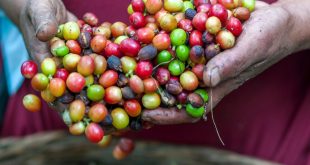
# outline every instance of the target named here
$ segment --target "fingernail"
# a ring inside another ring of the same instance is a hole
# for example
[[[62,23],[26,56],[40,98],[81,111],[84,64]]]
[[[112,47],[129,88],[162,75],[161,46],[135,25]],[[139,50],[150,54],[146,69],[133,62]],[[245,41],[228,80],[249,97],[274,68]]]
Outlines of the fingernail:
[[[215,68],[212,68],[210,75],[209,73],[210,81],[211,86],[216,86],[220,81],[219,68],[217,67],[213,67]]]

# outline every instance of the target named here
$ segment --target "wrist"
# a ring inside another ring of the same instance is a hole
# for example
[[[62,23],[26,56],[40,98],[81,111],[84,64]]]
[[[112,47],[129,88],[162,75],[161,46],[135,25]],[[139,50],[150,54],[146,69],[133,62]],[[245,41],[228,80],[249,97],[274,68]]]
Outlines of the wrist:
[[[287,29],[288,34],[287,38],[288,38],[289,43],[292,47],[293,52],[295,52],[310,48],[310,32],[308,26],[310,23],[310,15],[308,14],[310,11],[310,1],[306,0],[302,0],[297,2],[295,1],[288,0],[284,0],[274,4],[274,5],[280,7],[288,13],[289,19],[289,23],[293,26],[289,26],[292,27]]]

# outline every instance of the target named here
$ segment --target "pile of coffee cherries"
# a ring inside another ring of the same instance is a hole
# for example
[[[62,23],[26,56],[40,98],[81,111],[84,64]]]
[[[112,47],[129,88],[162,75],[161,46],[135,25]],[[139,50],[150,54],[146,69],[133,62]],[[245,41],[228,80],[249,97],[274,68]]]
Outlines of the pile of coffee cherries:
[[[85,134],[90,141],[96,143],[102,143],[109,138],[104,138],[105,129],[111,127],[117,130],[127,129],[138,130],[143,128],[143,122],[140,117],[141,111],[145,109],[155,109],[159,107],[177,107],[181,110],[185,109],[188,115],[197,118],[202,117],[205,111],[205,106],[208,101],[208,96],[203,83],[203,73],[204,67],[209,60],[221,52],[234,46],[236,38],[242,33],[242,23],[248,19],[255,6],[255,0],[204,0],[185,1],[180,0],[132,0],[127,10],[129,14],[129,26],[122,22],[116,22],[112,24],[108,22],[99,23],[98,19],[93,13],[86,13],[81,20],[60,25],[56,36],[50,40],[50,50],[53,57],[44,59],[41,65],[42,73],[38,73],[37,65],[32,61],[26,61],[20,69],[24,77],[31,79],[31,84],[34,89],[41,92],[42,99],[49,103],[61,102],[66,108],[60,111],[71,133],[75,135]],[[39,111],[41,104],[39,98],[31,93],[24,97],[23,102],[26,109],[30,111]]]

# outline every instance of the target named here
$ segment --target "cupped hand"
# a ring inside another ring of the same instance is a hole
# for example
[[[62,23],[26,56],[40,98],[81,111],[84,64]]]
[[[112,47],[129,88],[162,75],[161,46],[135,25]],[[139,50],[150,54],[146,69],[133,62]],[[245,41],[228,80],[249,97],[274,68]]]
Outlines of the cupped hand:
[[[58,30],[58,25],[72,20],[76,20],[76,17],[66,10],[65,6],[61,0],[28,0],[25,4],[20,14],[19,21],[19,27],[22,32],[24,39],[26,45],[29,53],[33,60],[40,66],[40,64],[45,58],[53,56],[52,55],[49,48],[49,40],[54,37]],[[56,101],[54,103],[48,105],[52,108],[58,111],[62,111],[68,106]]]
[[[285,57],[295,51],[299,50],[298,43],[294,42],[293,29],[294,23],[289,12],[278,5],[269,5],[263,2],[256,1],[256,10],[251,14],[251,18],[243,25],[243,32],[237,40],[236,45],[232,48],[224,51],[216,56],[208,62],[204,70],[204,83],[211,88],[208,89],[210,95],[210,90],[212,87],[212,98],[207,106],[206,111],[207,112],[211,111],[211,106],[215,107],[219,103],[222,98],[243,84],[248,80],[254,77]],[[142,116],[142,119],[157,124],[172,124],[191,123],[199,121],[199,119],[189,117],[184,110],[178,110],[174,108],[167,109],[163,108],[152,110],[145,110]]]
[[[20,14],[19,27],[23,34],[24,40],[31,57],[39,64],[42,62],[44,58],[52,56],[49,49],[48,42],[57,32],[58,28],[58,25],[64,23],[68,21],[76,20],[76,17],[66,10],[65,6],[61,0],[28,0],[22,10]]]

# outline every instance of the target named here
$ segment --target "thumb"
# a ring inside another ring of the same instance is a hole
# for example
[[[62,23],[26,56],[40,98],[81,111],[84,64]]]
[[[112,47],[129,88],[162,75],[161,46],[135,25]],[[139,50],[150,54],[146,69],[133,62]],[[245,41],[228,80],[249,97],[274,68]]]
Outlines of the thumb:
[[[58,22],[56,17],[56,13],[57,11],[55,6],[51,1],[47,1],[31,0],[33,1],[29,1],[27,13],[34,28],[35,33],[37,38],[41,41],[45,42],[52,38],[57,32],[58,28]]]
[[[236,76],[249,67],[258,63],[263,62],[267,58],[268,54],[268,50],[272,44],[273,39],[272,35],[272,31],[267,28],[270,26],[267,21],[261,21],[265,19],[268,19],[265,13],[257,11],[252,13],[253,17],[249,21],[244,24],[244,28],[242,34],[238,38],[234,47],[226,50],[222,52],[213,58],[209,61],[204,69],[203,78],[205,84],[210,87],[213,87],[226,80]]]

